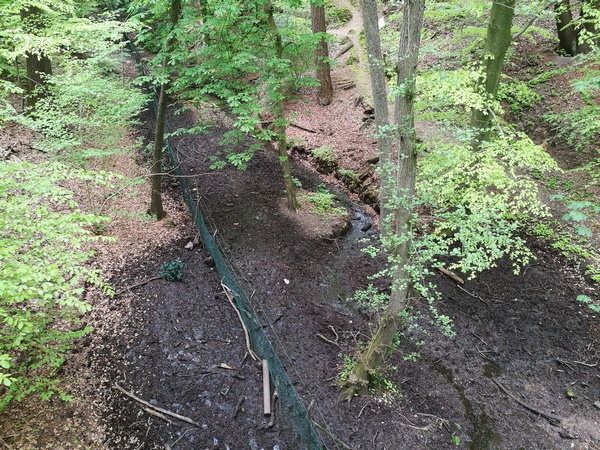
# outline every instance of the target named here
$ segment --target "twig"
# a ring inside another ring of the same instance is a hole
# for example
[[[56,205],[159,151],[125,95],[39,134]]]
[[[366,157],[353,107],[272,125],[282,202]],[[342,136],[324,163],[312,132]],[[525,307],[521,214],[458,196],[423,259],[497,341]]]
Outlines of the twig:
[[[275,408],[276,402],[278,398],[278,393],[276,389],[273,393],[272,400],[272,411],[270,420],[268,424],[267,423],[267,428],[271,428],[274,426],[275,418]]]
[[[481,341],[484,345],[488,346],[488,345],[481,337],[476,334],[472,332],[469,333]]]
[[[189,418],[155,406],[146,401],[141,399],[132,393],[126,390],[117,384],[114,384],[113,387],[129,397],[134,400],[151,409],[178,419],[182,421],[186,422],[199,428],[200,424],[196,422]]]
[[[249,354],[255,361],[259,361],[260,359],[252,349],[248,331],[240,313],[233,300],[232,294],[230,289],[225,284],[221,283],[224,292],[228,300],[235,311],[237,315],[243,329],[245,337],[247,348]]]
[[[509,392],[499,381],[492,377],[492,381],[507,395],[519,404],[525,408],[545,418],[551,422],[562,422],[563,418],[540,410],[519,399]]]
[[[364,410],[370,403],[370,401],[366,402],[364,406],[361,409],[357,417],[358,418],[360,418]]]
[[[146,407],[142,407],[143,410],[149,414],[159,418],[163,420],[172,425],[173,423],[172,421],[163,414],[162,414],[159,412]]]
[[[533,23],[536,20],[540,17],[542,11],[543,11],[552,5],[557,0],[550,0],[544,5],[543,5],[539,12],[533,17],[516,33],[512,36],[512,40],[514,41],[515,40],[523,34]]]
[[[344,447],[345,449],[350,450],[354,450],[350,446],[346,444],[338,438],[335,436],[328,430],[313,420],[313,424],[322,431],[326,433],[330,437],[337,443]]]
[[[289,125],[291,126],[307,132],[312,133],[317,133],[315,130],[309,129],[296,124],[290,122]]]
[[[174,445],[182,439],[188,432],[193,430],[193,428],[190,428],[188,429],[182,433],[180,437],[175,441],[170,445]]]
[[[331,345],[335,345],[339,348],[342,349],[340,345],[336,342],[333,341],[329,339],[323,335],[319,333],[316,334],[316,335],[323,340],[328,343],[333,344]]]
[[[468,291],[461,286],[459,285],[455,286],[470,296],[481,301],[482,302],[487,306],[489,307],[489,304],[479,296]]]
[[[232,419],[235,419],[237,416],[240,410],[242,405],[246,399],[246,397],[245,396],[241,396],[238,401],[232,415]]]
[[[555,358],[556,360],[557,361],[566,365],[571,364],[576,364],[581,365],[592,368],[597,366],[599,364],[597,363],[592,364],[580,361],[570,361],[564,360],[560,358]]]
[[[130,286],[128,286],[121,290],[115,293],[115,295],[120,295],[125,292],[132,289],[142,286],[150,282],[160,279],[162,279],[162,277],[158,276],[145,280]]]

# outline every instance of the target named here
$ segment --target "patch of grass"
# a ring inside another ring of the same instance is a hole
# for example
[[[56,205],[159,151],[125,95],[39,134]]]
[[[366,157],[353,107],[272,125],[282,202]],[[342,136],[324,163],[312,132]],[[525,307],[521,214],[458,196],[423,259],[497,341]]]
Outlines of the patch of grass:
[[[347,213],[345,209],[341,207],[335,207],[333,202],[336,196],[332,193],[322,184],[317,187],[317,191],[313,193],[301,194],[299,196],[300,202],[308,206],[308,211],[312,213],[324,216],[345,216]]]
[[[312,150],[311,153],[315,158],[328,163],[333,163],[337,161],[338,155],[336,149],[332,147],[328,146],[322,146]]]
[[[328,28],[332,29],[340,27],[344,25],[349,22],[352,18],[352,12],[347,8],[339,7],[334,4],[330,1],[325,1],[325,8],[326,20]]]

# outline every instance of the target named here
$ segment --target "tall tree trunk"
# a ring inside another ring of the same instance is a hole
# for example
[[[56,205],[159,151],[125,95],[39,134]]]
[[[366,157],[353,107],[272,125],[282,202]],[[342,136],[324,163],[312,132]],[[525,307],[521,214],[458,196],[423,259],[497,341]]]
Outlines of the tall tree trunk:
[[[314,34],[321,36],[315,48],[316,70],[316,76],[320,84],[318,95],[318,101],[321,106],[326,106],[331,103],[333,96],[333,87],[331,77],[331,71],[330,64],[328,60],[329,56],[328,47],[325,37],[326,29],[325,12],[324,3],[320,0],[314,0],[311,4],[311,14],[312,30]],[[316,2],[319,1],[319,6]]]
[[[285,112],[283,101],[285,97],[282,93],[278,92],[274,101],[275,126],[278,142],[278,154],[282,169],[288,209],[292,211],[296,211],[298,207],[298,203],[296,195],[296,190],[291,171],[291,165],[287,149],[287,142]],[[265,5],[264,9],[267,14],[267,21],[275,40],[274,45],[275,55],[279,60],[283,60],[283,48],[281,36],[273,15],[273,7],[270,0]]]
[[[400,238],[409,231],[412,214],[410,206],[415,193],[416,167],[416,138],[414,126],[414,105],[416,72],[425,5],[425,0],[405,0],[398,55],[397,71],[398,75],[397,83],[398,89],[394,111],[395,140],[390,147],[388,175],[393,186],[393,193],[390,199],[382,199],[382,210],[388,208],[388,214],[382,226],[387,234],[388,251],[392,254],[395,265],[389,303],[368,345],[361,355],[348,380],[349,385],[346,394],[348,399],[368,385],[371,373],[381,365],[401,325],[401,313],[407,308],[408,296],[411,289],[410,276],[407,271],[410,255],[409,240]],[[374,7],[374,0],[363,0],[363,12],[371,13]],[[373,19],[364,17],[366,37],[366,22]]]
[[[500,78],[506,52],[512,41],[511,27],[514,15],[515,0],[504,0],[501,2],[494,2],[493,1],[484,50],[484,78],[481,83],[482,91],[487,100],[495,100],[497,96]],[[472,126],[476,132],[476,140],[473,145],[476,147],[488,140],[491,134],[491,126],[492,112],[486,109],[473,109],[472,114]]]
[[[375,114],[375,123],[377,131],[377,141],[379,161],[379,168],[381,173],[380,192],[380,215],[382,223],[386,223],[393,186],[392,177],[390,172],[391,166],[390,157],[393,138],[390,123],[388,101],[388,92],[383,58],[381,48],[378,20],[377,5],[375,0],[361,0],[361,8],[371,85],[371,94],[373,99]],[[381,232],[386,233],[385,228]]]
[[[557,31],[559,42],[559,48],[567,54],[574,57],[578,52],[578,34],[573,23],[572,10],[571,12],[570,0],[558,0],[555,4],[555,8]]]
[[[149,210],[149,214],[156,216],[157,220],[160,220],[166,216],[162,202],[162,165],[164,142],[164,131],[166,118],[167,102],[166,89],[169,82],[165,81],[161,85],[158,104],[153,157],[151,184],[151,200]],[[181,0],[172,0],[170,13],[171,31],[172,33],[178,22],[181,10]],[[165,76],[168,69],[168,56],[172,46],[173,38],[169,37],[165,44],[165,55],[163,61],[162,69]]]
[[[26,86],[26,105],[28,109],[33,109],[38,101],[45,96],[44,87],[46,83],[46,77],[52,74],[52,68],[51,61],[47,55],[40,50],[40,53],[26,52],[26,71],[27,75]],[[30,5],[23,8],[20,13],[22,22],[24,23],[24,28],[30,33],[34,34],[44,27],[42,13],[42,9]]]

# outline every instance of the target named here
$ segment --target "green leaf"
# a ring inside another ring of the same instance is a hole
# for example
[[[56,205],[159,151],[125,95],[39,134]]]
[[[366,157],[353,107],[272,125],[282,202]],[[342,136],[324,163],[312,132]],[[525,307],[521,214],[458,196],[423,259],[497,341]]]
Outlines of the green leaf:
[[[593,233],[589,228],[581,226],[578,226],[574,228],[578,234],[585,237],[593,237]]]
[[[589,296],[581,294],[577,296],[576,300],[583,303],[591,303],[592,300],[591,299]]]

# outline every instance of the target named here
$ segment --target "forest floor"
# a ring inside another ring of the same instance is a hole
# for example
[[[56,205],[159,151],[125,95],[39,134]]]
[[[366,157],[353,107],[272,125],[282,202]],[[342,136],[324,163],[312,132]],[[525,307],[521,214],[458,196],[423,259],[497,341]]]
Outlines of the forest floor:
[[[338,193],[337,205],[348,209],[347,220],[311,213],[306,205],[296,214],[286,212],[278,157],[265,151],[258,152],[244,172],[229,168],[217,172],[209,169],[210,161],[229,126],[226,118],[212,110],[187,110],[170,119],[172,127],[190,127],[202,120],[213,124],[206,134],[177,136],[171,141],[210,229],[250,298],[326,448],[383,450],[460,448],[477,449],[600,449],[600,317],[575,299],[582,292],[598,298],[598,287],[585,278],[582,269],[535,238],[528,241],[537,258],[516,276],[508,259],[460,287],[440,273],[431,278],[441,289],[440,311],[453,319],[456,338],[450,339],[425,323],[428,332],[417,361],[404,361],[422,337],[408,332],[384,375],[397,389],[340,403],[337,382],[345,367],[342,355],[353,355],[359,342],[366,341],[374,318],[345,300],[357,289],[364,288],[380,265],[360,250],[377,239],[377,217],[362,192],[349,193],[335,174],[318,174],[310,150],[331,144],[339,151],[338,167],[373,176],[368,161],[377,151],[364,120],[363,91],[348,83],[353,71],[342,69],[335,73],[336,89],[333,105],[318,107],[310,90],[302,101],[289,106],[296,113],[289,131],[294,140],[295,176],[309,192],[324,182]],[[145,211],[148,194],[145,184],[112,197],[108,209],[131,212],[117,216],[104,232],[119,239],[116,244],[105,243],[95,259],[118,293],[111,299],[92,289],[87,293],[94,310],[85,319],[96,330],[76,345],[62,371],[67,388],[76,395],[73,403],[24,401],[0,413],[0,448],[23,449],[232,449],[300,449],[293,427],[275,406],[274,421],[262,414],[262,370],[248,357],[242,327],[221,286],[220,280],[189,216],[174,178],[166,177],[165,205],[169,216],[158,224],[133,213]],[[160,266],[174,259],[185,263],[182,282],[158,279],[132,287],[157,275]],[[168,416],[160,417],[122,392],[119,387],[154,405],[190,418],[196,425]],[[131,139],[151,137],[154,129],[151,114],[145,114]],[[124,157],[113,163],[129,175],[145,172],[133,159]],[[3,134],[3,143],[24,138],[16,131]],[[419,134],[426,136],[433,126],[422,122]],[[416,303],[415,308],[426,314],[427,305]]]

